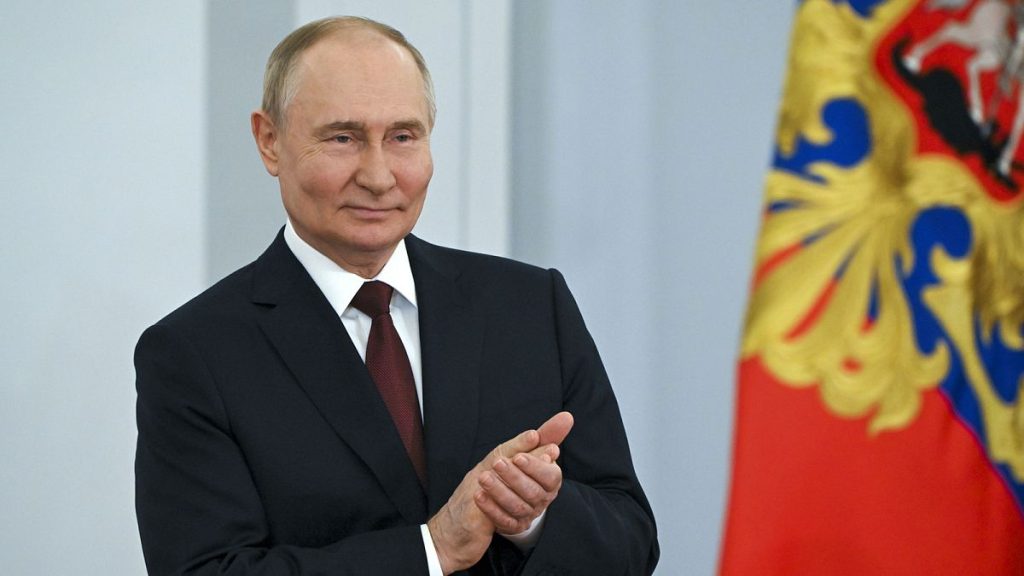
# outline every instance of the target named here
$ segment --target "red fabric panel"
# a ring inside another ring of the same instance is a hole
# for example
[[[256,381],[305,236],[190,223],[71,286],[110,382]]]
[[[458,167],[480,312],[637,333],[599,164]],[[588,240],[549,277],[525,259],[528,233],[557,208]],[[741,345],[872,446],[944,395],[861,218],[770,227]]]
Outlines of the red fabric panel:
[[[975,437],[955,417],[943,395],[937,389],[924,393],[921,413],[908,428],[870,437],[866,419],[843,419],[827,413],[816,388],[796,389],[779,384],[755,358],[740,364],[733,479],[721,567],[722,576],[818,575],[989,575],[1024,574],[1024,522],[1009,491],[992,468]]]

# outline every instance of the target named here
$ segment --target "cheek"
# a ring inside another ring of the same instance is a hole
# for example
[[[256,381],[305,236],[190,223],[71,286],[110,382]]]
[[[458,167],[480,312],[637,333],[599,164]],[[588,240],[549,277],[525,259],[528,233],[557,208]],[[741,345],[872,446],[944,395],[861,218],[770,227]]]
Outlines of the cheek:
[[[325,201],[336,198],[344,187],[348,179],[348,175],[343,166],[326,162],[321,162],[314,166],[308,166],[300,172],[298,182],[303,194],[312,200]]]
[[[322,222],[331,217],[340,201],[340,195],[337,175],[328,170],[301,170],[291,173],[287,184],[282,180],[282,200],[289,215],[294,219],[304,222],[306,226],[314,226],[314,222]]]
[[[426,159],[415,162],[411,162],[403,166],[399,178],[401,182],[401,187],[411,198],[421,199],[425,194],[428,185],[432,177],[433,171],[433,164],[428,154]]]

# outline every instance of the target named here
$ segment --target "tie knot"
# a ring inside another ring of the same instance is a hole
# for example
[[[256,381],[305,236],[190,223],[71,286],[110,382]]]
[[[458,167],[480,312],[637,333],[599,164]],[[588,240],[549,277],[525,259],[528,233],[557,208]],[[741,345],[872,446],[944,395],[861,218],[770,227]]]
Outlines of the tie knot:
[[[363,284],[354,297],[350,305],[374,319],[389,312],[391,299],[393,292],[393,288],[384,282],[378,281],[371,281]]]

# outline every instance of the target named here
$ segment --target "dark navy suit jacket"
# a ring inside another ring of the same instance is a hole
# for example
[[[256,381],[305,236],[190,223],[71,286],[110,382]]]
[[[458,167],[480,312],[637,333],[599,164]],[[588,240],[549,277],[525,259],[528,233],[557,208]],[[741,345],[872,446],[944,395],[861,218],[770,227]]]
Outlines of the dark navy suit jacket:
[[[498,536],[472,574],[650,574],[659,556],[653,514],[635,475],[618,408],[593,341],[560,274],[504,259],[436,247],[410,235],[407,245],[417,290],[422,356],[424,430],[429,479],[427,491],[421,487],[387,411],[339,317],[279,235],[263,255],[146,330],[136,348],[138,444],[136,459],[136,508],[144,552],[150,575],[424,575],[428,570],[419,527],[445,503],[463,477],[494,446],[566,409],[574,414],[576,424],[561,449],[564,485],[548,512],[536,548],[524,557]]]

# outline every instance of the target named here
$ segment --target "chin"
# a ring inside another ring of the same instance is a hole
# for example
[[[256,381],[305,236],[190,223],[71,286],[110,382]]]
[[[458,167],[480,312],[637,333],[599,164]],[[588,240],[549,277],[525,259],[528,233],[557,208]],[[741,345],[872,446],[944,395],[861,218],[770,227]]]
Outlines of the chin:
[[[406,236],[404,235],[393,235],[368,237],[352,238],[347,239],[344,243],[362,252],[373,253],[389,250],[395,246]]]

